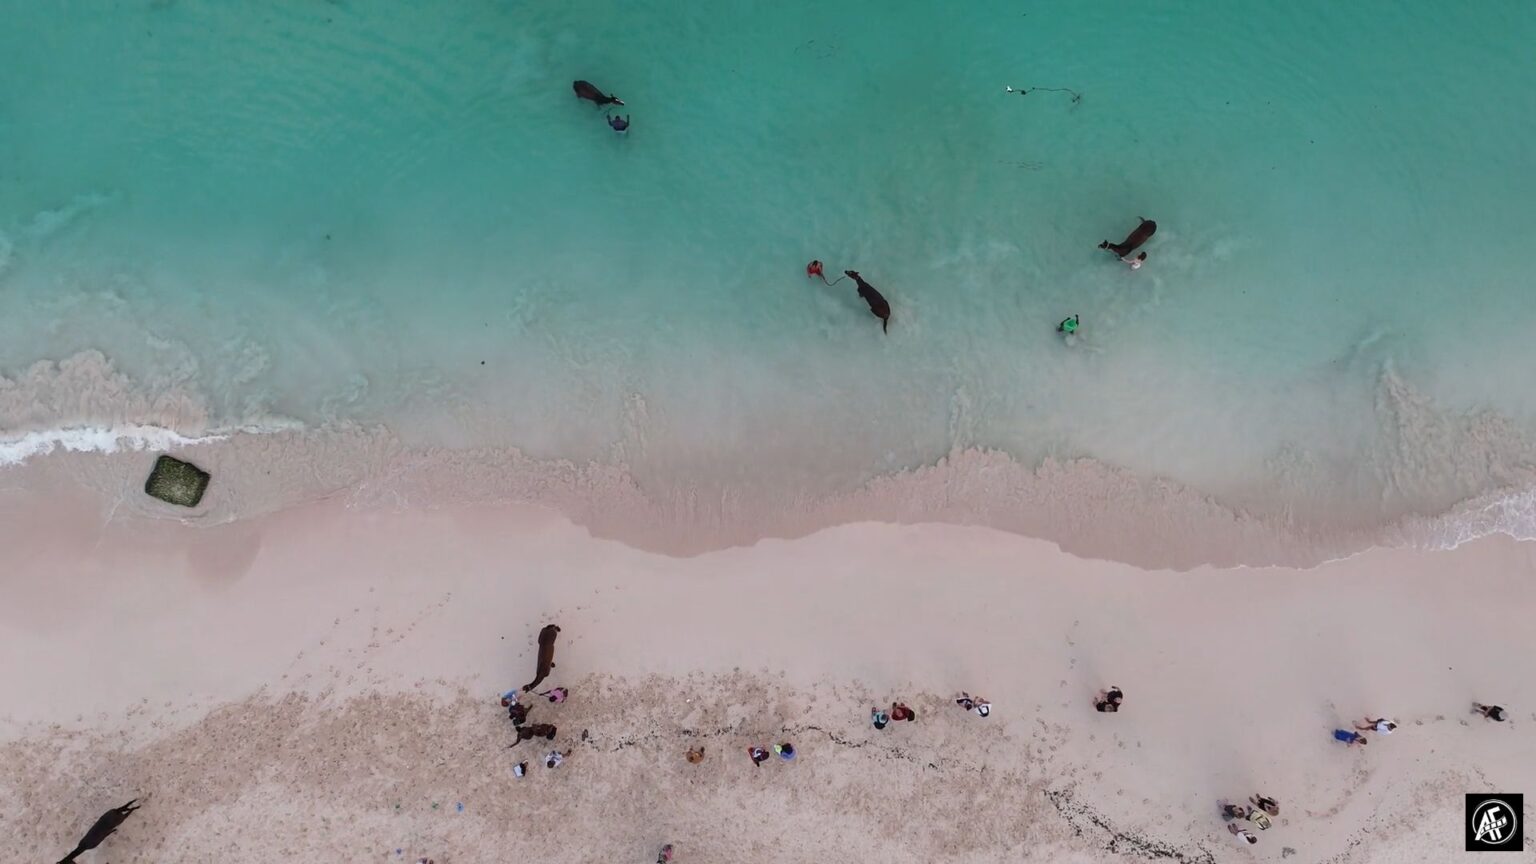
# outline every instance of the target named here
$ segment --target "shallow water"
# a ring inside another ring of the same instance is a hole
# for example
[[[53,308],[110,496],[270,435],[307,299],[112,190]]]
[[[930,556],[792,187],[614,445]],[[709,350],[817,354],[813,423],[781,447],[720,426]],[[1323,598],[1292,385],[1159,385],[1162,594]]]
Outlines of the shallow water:
[[[518,448],[537,457],[624,463],[652,496],[816,498],[971,447],[1000,448],[1020,461],[1084,457],[1177,481],[1239,508],[1288,520],[1378,524],[1526,482],[1536,451],[1528,261],[1536,173],[1530,166],[1535,25],[1524,3],[1303,3],[1242,9],[1219,3],[973,3],[659,3],[153,2],[40,4],[5,0],[0,87],[0,371],[20,382],[0,404],[5,439],[48,428],[158,422],[188,434],[246,426],[384,424],[415,445]],[[98,350],[133,384],[72,379],[34,399],[28,366]],[[895,307],[888,335],[850,288],[806,281],[808,259],[860,270]],[[1123,237],[1142,215],[1159,221],[1147,266],[1134,274],[1095,244]],[[619,137],[569,87],[580,76],[625,98],[634,129]],[[1081,335],[1064,341],[1053,326],[1072,312],[1083,316]]]

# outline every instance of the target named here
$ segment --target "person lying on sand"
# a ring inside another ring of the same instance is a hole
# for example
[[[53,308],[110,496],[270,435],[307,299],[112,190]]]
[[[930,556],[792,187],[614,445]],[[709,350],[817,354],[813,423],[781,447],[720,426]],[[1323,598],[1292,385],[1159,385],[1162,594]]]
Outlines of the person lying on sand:
[[[1251,846],[1257,843],[1257,837],[1245,830],[1239,828],[1235,823],[1228,824],[1228,831],[1236,837],[1240,843]]]
[[[747,748],[750,757],[756,767],[760,767],[763,762],[767,761],[770,755],[768,750],[760,745]]]
[[[1333,734],[1334,738],[1339,741],[1346,743],[1347,746],[1366,746],[1368,742],[1364,735],[1358,732],[1341,729],[1336,729]]]
[[[1124,695],[1122,690],[1115,685],[1111,685],[1108,689],[1100,692],[1095,698],[1095,709],[1102,713],[1117,713],[1123,701]]]
[[[875,729],[880,730],[884,730],[890,721],[890,717],[887,712],[883,711],[878,708],[871,708],[871,721]]]
[[[568,689],[563,687],[555,687],[550,690],[539,693],[537,695],[545,697],[552,703],[560,704],[564,702],[568,696]]]
[[[1224,803],[1221,810],[1222,818],[1226,821],[1230,821],[1236,819],[1247,819],[1252,811],[1251,809],[1242,805],[1238,805],[1229,803]]]
[[[893,702],[890,714],[890,719],[897,721],[905,721],[910,722],[915,721],[916,717],[915,712],[908,706],[903,703],[897,702]]]
[[[1354,729],[1361,731],[1375,731],[1383,735],[1390,734],[1397,728],[1397,724],[1384,718],[1380,718],[1372,719],[1367,717],[1362,723],[1356,723]]]
[[[1276,799],[1259,794],[1257,794],[1248,799],[1258,808],[1271,816],[1278,816],[1279,812],[1279,804]]]
[[[1474,711],[1481,714],[1486,718],[1493,721],[1502,722],[1507,719],[1507,713],[1503,707],[1495,705],[1484,705],[1477,703],[1473,703]]]

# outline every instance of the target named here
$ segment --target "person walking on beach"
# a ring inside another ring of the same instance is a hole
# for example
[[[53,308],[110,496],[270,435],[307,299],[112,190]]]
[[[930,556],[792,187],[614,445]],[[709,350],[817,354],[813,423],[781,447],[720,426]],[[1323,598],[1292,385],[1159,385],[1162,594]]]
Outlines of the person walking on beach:
[[[1241,844],[1249,846],[1257,844],[1257,837],[1245,830],[1240,828],[1234,823],[1228,823],[1228,831],[1236,837]]]
[[[1498,722],[1504,722],[1507,718],[1507,712],[1503,707],[1495,705],[1484,705],[1473,702],[1473,708],[1474,712],[1479,713],[1487,719]]]
[[[548,740],[553,740],[557,733],[557,727],[552,724],[533,724],[517,728],[517,741],[507,747],[511,748],[526,740],[531,740],[537,737],[542,737]]]
[[[1076,314],[1060,322],[1056,328],[1057,332],[1069,335],[1075,334],[1080,325],[1080,316]]]
[[[760,768],[762,763],[766,761],[770,755],[768,750],[760,745],[747,748],[750,757],[755,766]]]
[[[1276,799],[1260,794],[1256,794],[1249,799],[1252,804],[1270,816],[1279,816],[1279,803]]]
[[[555,687],[548,691],[540,692],[537,695],[547,698],[551,703],[559,704],[564,702],[568,696],[568,692],[567,688],[561,687]]]
[[[1379,718],[1373,719],[1366,717],[1363,722],[1354,724],[1355,729],[1361,731],[1375,731],[1383,735],[1391,734],[1397,728],[1397,724],[1384,718]]]
[[[1367,745],[1368,741],[1364,735],[1359,732],[1341,729],[1336,729],[1333,733],[1333,737],[1351,747],[1358,745],[1362,747]]]
[[[621,118],[615,114],[607,117],[607,122],[614,131],[618,133],[626,133],[630,125],[628,114]]]
[[[1095,709],[1102,713],[1117,713],[1123,701],[1124,695],[1122,690],[1116,685],[1111,685],[1107,690],[1101,691],[1095,698]]]

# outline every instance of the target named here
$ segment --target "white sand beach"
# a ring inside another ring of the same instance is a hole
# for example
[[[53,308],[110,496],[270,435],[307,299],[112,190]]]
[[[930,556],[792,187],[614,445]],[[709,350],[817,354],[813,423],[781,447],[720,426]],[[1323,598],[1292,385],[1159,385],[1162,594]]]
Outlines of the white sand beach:
[[[0,496],[0,693],[0,832],[7,861],[56,861],[103,810],[138,796],[143,808],[85,862],[246,861],[652,861],[661,843],[676,843],[679,862],[945,861],[1430,862],[1461,860],[1463,792],[1536,791],[1535,544],[1488,538],[1446,553],[1380,550],[1306,571],[1252,569],[1157,572],[1066,555],[1053,545],[983,528],[859,524],[682,559],[636,551],[537,508],[353,509],[336,500],[216,527],[112,517],[96,498],[16,472]],[[562,626],[551,684],[572,689],[566,704],[533,703],[532,722],[556,723],[565,765],[543,768],[544,740],[505,749],[515,736],[496,695],[533,677],[534,634],[549,621]],[[1250,849],[1225,832],[1216,803],[1260,792],[1279,798],[1282,814]],[[1370,713],[1399,721],[1397,733],[1348,750],[1329,734]],[[919,720],[873,730],[867,712],[898,698],[914,706]],[[800,756],[753,768],[746,747],[791,740]],[[1112,683],[1128,693],[1122,714],[1095,713],[1092,694]],[[950,700],[959,689],[991,699],[991,717],[968,715]],[[1470,712],[1474,699],[1508,706],[1512,720],[1494,724]],[[683,758],[697,744],[708,754],[697,766]]]

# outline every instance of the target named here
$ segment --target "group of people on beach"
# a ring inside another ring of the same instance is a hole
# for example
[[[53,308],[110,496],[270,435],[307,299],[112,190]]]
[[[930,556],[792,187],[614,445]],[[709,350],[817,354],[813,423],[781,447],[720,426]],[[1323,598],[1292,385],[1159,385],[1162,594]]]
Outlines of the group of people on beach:
[[[560,627],[548,624],[538,633],[539,650],[534,681],[501,694],[500,704],[507,710],[518,738],[510,747],[535,738],[554,739],[558,729],[551,723],[528,724],[529,712],[522,698],[542,682],[554,668],[554,646]],[[1219,812],[1229,831],[1242,845],[1251,846],[1259,841],[1253,829],[1261,832],[1269,830],[1280,811],[1278,798],[1257,792],[1244,805],[1218,801]],[[1397,722],[1384,717],[1367,716],[1348,729],[1335,729],[1334,738],[1350,747],[1364,747],[1368,742],[1367,733],[1390,735],[1398,728]],[[870,721],[875,730],[885,730],[891,722],[916,722],[917,714],[905,701],[893,700],[888,710],[877,706],[870,709]],[[785,763],[795,760],[797,752],[792,742],[782,741],[776,744],[754,744],[745,748],[754,767],[760,767],[775,756]],[[1117,685],[1110,685],[1094,694],[1093,708],[1099,713],[1119,714],[1124,704],[1125,692]],[[989,700],[962,691],[953,699],[958,707],[984,718],[990,715],[993,706]],[[1491,721],[1502,722],[1509,717],[1503,706],[1473,703],[1473,711]],[[534,694],[557,706],[569,698],[569,690],[561,685]],[[697,766],[705,760],[705,747],[693,746],[686,753],[686,761]],[[545,765],[551,769],[560,767],[567,754],[556,749],[545,756]],[[671,862],[675,851],[673,844],[662,846],[657,858],[659,864]],[[519,762],[512,769],[516,777],[526,776],[527,762]]]
[[[561,628],[552,624],[541,628],[538,637],[538,650],[534,680],[520,689],[515,688],[502,694],[500,704],[507,709],[516,734],[516,740],[507,747],[512,748],[525,741],[537,738],[553,741],[558,731],[556,725],[549,723],[528,724],[528,707],[522,704],[521,696],[534,690],[554,669],[554,646]],[[569,697],[569,691],[566,687],[558,686],[535,694],[553,704],[561,704]],[[555,749],[544,755],[545,768],[556,769],[563,763],[568,753]],[[518,762],[513,767],[514,776],[521,778],[526,775],[527,762]]]
[[[1270,818],[1279,814],[1278,799],[1262,795],[1254,795],[1248,800],[1252,806],[1219,802],[1221,817],[1228,822],[1227,829],[1242,845],[1255,845],[1259,838],[1251,831],[1238,825],[1238,821],[1246,821],[1261,831],[1268,830],[1272,824]],[[1370,741],[1366,734],[1390,735],[1398,729],[1398,723],[1387,718],[1368,716],[1353,724],[1351,729],[1338,728],[1333,731],[1333,738],[1349,747],[1366,747]],[[1473,702],[1473,711],[1492,721],[1501,722],[1508,718],[1504,707]]]

